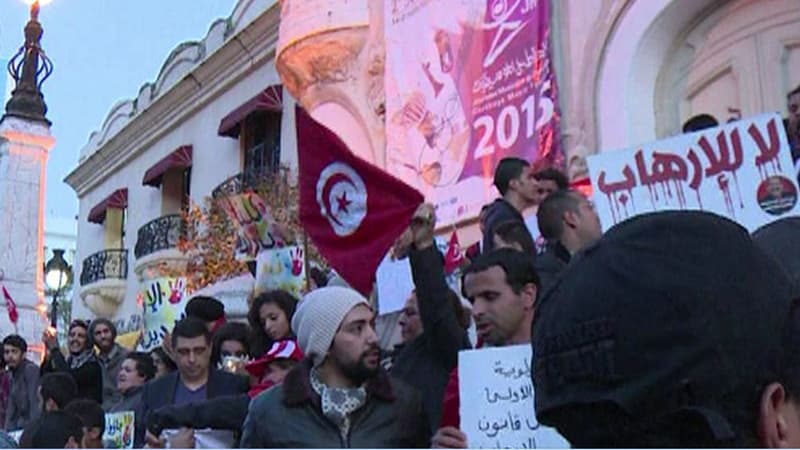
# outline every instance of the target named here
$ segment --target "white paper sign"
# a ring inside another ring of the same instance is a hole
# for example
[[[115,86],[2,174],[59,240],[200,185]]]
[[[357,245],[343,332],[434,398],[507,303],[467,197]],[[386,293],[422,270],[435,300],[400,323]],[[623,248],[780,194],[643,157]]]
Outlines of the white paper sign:
[[[798,188],[790,151],[781,118],[776,114],[764,114],[718,127],[678,136],[620,151],[605,152],[587,158],[595,203],[604,230],[628,218],[645,213],[668,210],[702,210],[715,213],[732,219],[751,231],[775,220],[800,214],[798,203]]]
[[[411,274],[410,261],[408,258],[400,260],[392,260],[388,253],[378,268],[376,278],[379,314],[383,315],[388,314],[402,310],[406,301],[414,289],[413,279]]]
[[[536,419],[534,411],[534,393],[531,376],[531,345],[514,346],[461,351],[459,357],[460,427],[467,436],[469,448],[569,448],[569,443],[554,429],[540,425]]]
[[[225,430],[205,429],[194,430],[195,448],[200,449],[209,449],[232,448],[235,441],[233,431]],[[169,438],[181,431],[174,429],[164,429],[161,436],[167,441],[167,447],[171,448],[169,444]]]

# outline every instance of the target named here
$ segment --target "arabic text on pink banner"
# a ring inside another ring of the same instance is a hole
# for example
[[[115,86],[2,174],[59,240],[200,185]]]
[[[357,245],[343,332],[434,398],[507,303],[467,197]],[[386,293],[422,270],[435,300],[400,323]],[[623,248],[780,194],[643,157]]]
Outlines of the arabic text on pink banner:
[[[492,187],[493,171],[498,161],[504,157],[515,156],[531,161],[542,158],[560,161],[557,90],[550,57],[549,38],[549,1],[523,0],[500,2],[484,0],[421,0],[408,2],[394,2],[386,8],[385,27],[386,43],[387,171],[415,187],[436,205],[441,224],[446,225],[476,216],[481,206],[497,195]]]

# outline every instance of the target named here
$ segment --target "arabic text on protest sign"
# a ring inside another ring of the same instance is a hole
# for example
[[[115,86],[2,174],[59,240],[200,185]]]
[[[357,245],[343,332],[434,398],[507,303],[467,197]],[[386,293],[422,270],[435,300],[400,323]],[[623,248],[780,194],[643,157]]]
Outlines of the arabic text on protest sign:
[[[568,448],[568,443],[554,429],[539,425],[534,413],[534,392],[531,376],[531,347],[527,345],[516,346],[464,351],[459,353],[459,377],[461,430],[467,434],[469,448]]]
[[[798,187],[791,172],[792,167],[790,153],[780,117],[776,113],[742,120],[719,127],[682,135],[620,151],[605,152],[588,158],[595,203],[604,229],[633,216],[649,212],[665,210],[705,210],[725,216],[740,223],[751,231],[783,216],[797,214]]]
[[[165,335],[172,330],[174,323],[182,318],[185,305],[187,300],[185,292],[186,283],[184,278],[159,278],[149,282],[140,294],[143,308],[144,333],[141,345],[146,352],[160,345]]]

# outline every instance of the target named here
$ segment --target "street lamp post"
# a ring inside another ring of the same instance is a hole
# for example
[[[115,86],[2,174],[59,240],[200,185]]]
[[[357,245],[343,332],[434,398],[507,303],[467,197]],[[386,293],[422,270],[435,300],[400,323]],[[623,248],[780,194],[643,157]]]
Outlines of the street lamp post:
[[[63,259],[64,249],[53,249],[54,256],[45,264],[45,282],[48,288],[53,294],[51,309],[51,326],[57,329],[57,319],[58,297],[63,289],[68,285],[71,277],[71,268],[67,262]]]
[[[15,117],[50,124],[46,117],[47,108],[41,90],[41,85],[52,73],[53,65],[40,45],[43,29],[38,19],[40,6],[40,0],[26,1],[31,4],[30,19],[25,28],[25,43],[8,63],[8,70],[15,82],[15,86],[10,99],[6,105],[6,111],[4,117]],[[41,2],[45,5],[49,0]]]

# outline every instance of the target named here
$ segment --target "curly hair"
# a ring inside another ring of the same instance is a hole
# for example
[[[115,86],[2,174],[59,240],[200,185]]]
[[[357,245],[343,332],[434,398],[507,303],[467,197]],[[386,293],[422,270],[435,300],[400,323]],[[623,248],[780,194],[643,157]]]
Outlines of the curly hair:
[[[290,323],[295,312],[298,301],[295,297],[288,292],[283,290],[273,290],[262,293],[254,298],[248,312],[248,320],[251,331],[250,349],[252,357],[257,358],[264,354],[272,345],[272,341],[264,330],[264,325],[261,320],[260,315],[260,310],[263,305],[272,303],[279,307],[285,314],[288,322]]]

